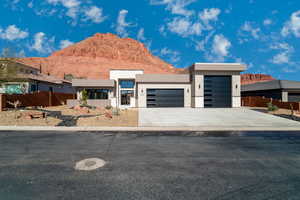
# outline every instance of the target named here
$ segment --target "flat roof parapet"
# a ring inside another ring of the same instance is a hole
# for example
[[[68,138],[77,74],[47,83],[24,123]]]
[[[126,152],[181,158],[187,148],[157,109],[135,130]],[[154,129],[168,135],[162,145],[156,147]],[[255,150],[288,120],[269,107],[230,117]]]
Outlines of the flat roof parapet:
[[[191,70],[198,71],[236,71],[241,72],[246,70],[246,66],[242,64],[238,63],[196,63],[189,67]]]
[[[73,79],[72,82],[72,86],[75,87],[115,87],[115,81],[113,80],[100,80],[84,79]]]
[[[190,82],[190,78],[189,74],[140,74],[136,75],[136,82],[141,83],[188,83]]]

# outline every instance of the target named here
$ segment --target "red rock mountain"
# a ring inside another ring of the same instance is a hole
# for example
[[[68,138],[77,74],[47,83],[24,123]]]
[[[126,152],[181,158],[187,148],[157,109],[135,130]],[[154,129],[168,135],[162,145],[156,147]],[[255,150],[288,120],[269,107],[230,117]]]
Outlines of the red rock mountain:
[[[61,78],[66,74],[71,74],[77,77],[84,77],[94,79],[108,79],[110,69],[143,69],[147,73],[176,73],[182,70],[173,67],[173,66],[152,55],[143,44],[135,40],[128,38],[120,38],[113,34],[100,34],[98,33],[93,36],[84,40],[59,51],[55,52],[50,56],[46,58],[24,58],[20,61],[38,68],[42,67],[42,73],[50,74]]]
[[[59,51],[55,52],[50,56],[45,58],[37,57],[20,59],[22,60],[20,61],[32,66],[41,69],[43,74],[48,74],[62,78],[67,74],[71,74],[76,77],[83,77],[93,79],[109,79],[109,69],[143,69],[147,73],[161,73],[159,74],[181,73],[186,70],[175,68],[170,64],[165,62],[157,57],[153,56],[143,44],[135,40],[128,38],[121,38],[111,33],[103,34],[98,33],[93,36],[84,40]],[[268,75],[260,74],[243,74],[241,79],[243,84],[246,84],[270,80],[274,80],[274,78]]]
[[[264,74],[242,74],[241,79],[241,83],[244,84],[250,84],[258,82],[262,82],[274,80],[276,79],[272,77],[272,76]]]

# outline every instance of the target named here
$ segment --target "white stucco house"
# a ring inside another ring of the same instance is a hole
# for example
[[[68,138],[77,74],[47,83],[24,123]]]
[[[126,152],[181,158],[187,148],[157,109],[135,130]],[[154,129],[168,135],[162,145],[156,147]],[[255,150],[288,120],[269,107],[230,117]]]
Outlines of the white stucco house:
[[[72,86],[76,88],[78,99],[68,101],[68,106],[73,106],[79,103],[82,90],[86,90],[88,94],[88,104],[95,106],[104,106],[111,105],[112,107],[127,108],[137,107],[141,108],[156,107],[182,107],[205,108],[232,107],[241,107],[241,88],[240,73],[246,69],[244,65],[237,63],[196,63],[186,69],[184,74],[145,74],[143,69],[135,70],[114,69],[110,70],[109,79],[103,80],[73,79]]]

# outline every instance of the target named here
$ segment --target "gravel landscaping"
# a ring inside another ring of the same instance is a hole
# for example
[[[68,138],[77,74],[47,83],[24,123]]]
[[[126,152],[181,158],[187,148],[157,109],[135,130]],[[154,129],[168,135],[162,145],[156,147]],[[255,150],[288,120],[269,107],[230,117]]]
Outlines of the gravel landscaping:
[[[120,110],[119,115],[113,115],[111,110],[107,110],[103,108],[89,109],[75,110],[77,109],[71,109],[66,106],[55,106],[57,107],[35,108],[30,108],[14,110],[11,110],[0,112],[0,126],[137,126],[138,120],[138,113],[137,109]],[[45,112],[47,116],[46,118],[36,118],[30,119],[26,116],[30,113],[32,113]]]

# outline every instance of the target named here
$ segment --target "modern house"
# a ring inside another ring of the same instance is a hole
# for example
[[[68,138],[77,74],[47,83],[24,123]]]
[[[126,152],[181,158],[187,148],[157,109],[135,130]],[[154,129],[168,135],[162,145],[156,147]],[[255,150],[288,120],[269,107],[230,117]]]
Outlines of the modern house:
[[[95,106],[104,106],[109,105],[122,108],[137,107],[141,108],[152,107],[182,107],[205,108],[234,107],[241,107],[241,88],[240,73],[246,69],[244,65],[236,63],[196,63],[186,69],[184,74],[144,74],[143,70],[123,70],[114,69],[110,70],[109,80],[98,80],[76,79],[72,80],[72,86],[76,89],[78,99],[68,101],[69,106],[79,105],[82,91],[86,90],[88,94],[88,104]]]
[[[277,80],[271,80],[273,81],[261,82],[260,82],[252,84],[243,85],[242,88],[242,95],[243,97],[250,96],[258,96],[280,100],[284,102],[300,102],[300,83],[299,81]]]
[[[73,93],[75,92],[70,81],[65,80],[57,78],[52,76],[46,75],[41,73],[39,69],[18,62],[14,60],[0,59],[0,68],[2,75],[0,83],[0,93],[19,94],[36,92],[37,91],[49,91],[65,93]],[[5,74],[8,73],[8,75]]]

